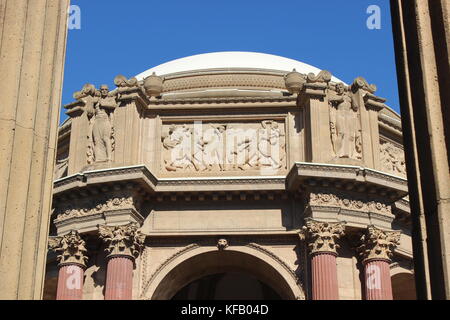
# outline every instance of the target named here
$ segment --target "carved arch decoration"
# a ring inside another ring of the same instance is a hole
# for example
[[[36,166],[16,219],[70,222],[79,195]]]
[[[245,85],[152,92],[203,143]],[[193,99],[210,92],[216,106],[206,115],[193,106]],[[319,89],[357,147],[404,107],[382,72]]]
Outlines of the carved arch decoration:
[[[223,271],[243,271],[254,276],[273,288],[285,300],[305,300],[305,292],[304,287],[295,271],[271,251],[255,243],[239,244],[233,245],[223,250],[218,250],[216,246],[203,246],[197,243],[193,243],[177,251],[162,263],[152,274],[147,277],[144,271],[141,290],[139,300],[166,300],[171,298],[186,285],[207,275]],[[208,260],[222,261],[220,266],[206,262],[206,268],[192,268],[192,266]],[[149,256],[146,248],[142,260],[142,269],[145,271]],[[225,265],[227,260],[241,261],[242,265],[234,264]],[[247,264],[256,267],[253,269],[245,269],[243,261],[252,262]],[[214,255],[224,255],[232,259],[214,259]],[[269,272],[269,275],[264,275],[263,270]],[[258,270],[259,266],[263,269]]]

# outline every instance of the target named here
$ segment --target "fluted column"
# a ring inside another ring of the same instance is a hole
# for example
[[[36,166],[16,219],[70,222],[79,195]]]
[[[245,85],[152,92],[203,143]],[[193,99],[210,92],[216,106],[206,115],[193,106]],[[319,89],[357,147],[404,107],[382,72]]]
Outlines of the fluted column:
[[[0,0],[0,184],[0,272],[0,299],[41,299],[43,290],[48,232],[51,208],[53,174],[64,63],[67,25],[68,0]]]
[[[312,287],[312,300],[338,300],[339,298],[336,261],[338,244],[336,244],[336,240],[342,236],[344,232],[344,223],[330,223],[308,220],[302,232],[302,238],[307,241],[310,252],[311,259]]]
[[[135,259],[139,255],[141,247],[144,243],[145,237],[138,229],[139,225],[135,223],[131,223],[124,226],[109,227],[107,226],[99,226],[100,237],[107,243],[106,251],[108,252],[107,273],[105,295],[105,300],[132,300],[132,283],[134,264]]]
[[[361,245],[358,249],[361,256],[364,269],[365,300],[393,300],[392,290],[392,286],[390,274],[390,258],[394,249],[398,245],[400,238],[400,233],[384,231],[373,226],[369,226],[365,233],[361,238]]]
[[[57,258],[59,262],[59,269],[57,291],[57,300],[82,300],[83,294],[84,271],[86,267],[86,263],[87,259],[86,254],[85,242],[76,231],[71,231],[70,233],[62,237],[51,237],[49,240],[49,248],[59,254]]]

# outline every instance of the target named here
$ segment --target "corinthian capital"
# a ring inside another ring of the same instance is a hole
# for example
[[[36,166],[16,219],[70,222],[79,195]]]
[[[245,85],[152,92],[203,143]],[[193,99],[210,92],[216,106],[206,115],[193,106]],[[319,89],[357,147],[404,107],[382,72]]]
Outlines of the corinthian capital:
[[[400,238],[400,232],[394,232],[384,231],[373,226],[369,226],[364,234],[360,237],[361,244],[358,248],[358,252],[359,252],[363,261],[367,261],[373,259],[386,260],[390,261],[390,259],[396,246],[399,244]]]
[[[122,226],[99,226],[99,232],[100,236],[107,245],[106,251],[109,253],[108,257],[115,256],[126,256],[132,258],[137,258],[145,239],[145,235],[141,233],[138,229],[139,225],[136,223],[132,223]]]
[[[81,265],[82,267],[86,267],[86,261],[89,259],[86,255],[85,241],[82,239],[77,231],[71,231],[70,233],[64,236],[60,237],[49,237],[48,245],[49,249],[59,254],[57,257],[60,266],[74,264]]]
[[[307,241],[309,249],[311,254],[322,253],[328,253],[337,254],[336,250],[340,247],[336,242],[344,233],[344,229],[345,223],[341,222],[336,223],[320,222],[312,220],[307,220],[306,223],[301,233],[301,238]]]

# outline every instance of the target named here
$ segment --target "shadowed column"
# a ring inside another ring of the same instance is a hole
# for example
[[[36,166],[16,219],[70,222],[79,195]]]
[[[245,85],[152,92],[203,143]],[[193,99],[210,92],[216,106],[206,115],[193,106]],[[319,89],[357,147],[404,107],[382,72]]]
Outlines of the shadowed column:
[[[344,223],[328,223],[308,220],[302,232],[302,238],[307,241],[311,256],[312,288],[312,300],[339,300],[336,259],[337,255],[336,250],[339,246],[334,242],[344,234]]]
[[[0,98],[0,271],[0,299],[42,299],[45,270],[45,265],[51,208],[53,174],[64,65],[68,6],[69,0],[0,0]]]
[[[59,268],[57,294],[57,300],[82,300],[83,296],[84,270],[86,267],[86,262],[88,258],[85,255],[87,251],[85,247],[85,242],[76,231],[71,231],[70,233],[62,237],[49,237],[49,248],[58,253]]]
[[[100,237],[106,242],[107,246],[106,250],[108,253],[107,275],[105,289],[105,300],[132,300],[132,294],[134,261],[138,256],[145,239],[145,235],[141,234],[138,230],[139,225],[135,223],[131,223],[127,225],[114,227],[104,226],[99,226]]]
[[[364,268],[364,276],[365,298],[367,300],[393,300],[391,279],[390,272],[390,258],[395,247],[399,244],[400,236],[400,232],[389,232],[369,226],[365,233],[361,238],[362,245],[358,248],[360,252]]]

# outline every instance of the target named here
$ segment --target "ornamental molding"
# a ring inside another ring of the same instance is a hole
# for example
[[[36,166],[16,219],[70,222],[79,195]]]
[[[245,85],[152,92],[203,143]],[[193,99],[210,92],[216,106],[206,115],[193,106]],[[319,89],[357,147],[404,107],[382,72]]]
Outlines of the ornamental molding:
[[[375,198],[364,193],[352,192],[346,192],[330,188],[315,188],[306,192],[307,196],[306,202],[307,206],[314,208],[326,207],[329,208],[339,208],[344,210],[366,212],[378,214],[385,216],[392,216],[392,205],[387,200],[380,197]]]
[[[100,238],[105,242],[107,246],[104,250],[108,253],[108,257],[123,256],[131,258],[133,260],[138,257],[145,240],[145,235],[140,232],[138,223],[130,223],[130,224],[121,226],[105,226],[99,225],[98,228]]]
[[[400,238],[401,232],[393,231],[385,231],[380,229],[373,226],[369,226],[366,230],[364,234],[360,238],[360,246],[356,249],[364,263],[373,260],[385,260],[390,262],[395,248],[400,244]]]
[[[72,230],[67,234],[63,236],[59,237],[49,237],[48,242],[48,248],[58,254],[57,259],[59,263],[59,266],[70,265],[74,264],[79,265],[84,268],[86,267],[86,263],[88,259],[87,255],[86,243],[81,237],[77,231]]]
[[[141,299],[146,299],[145,295],[150,287],[150,286],[153,281],[162,270],[169,264],[177,258],[182,255],[188,252],[200,247],[200,245],[196,243],[193,243],[177,251],[166,259],[157,268],[150,276],[147,280],[144,276],[142,279],[143,286],[142,288]],[[148,263],[147,256],[146,259],[142,261],[144,264],[143,269],[146,270],[148,266],[147,263]],[[145,251],[149,250],[146,246]],[[146,272],[145,274],[142,275],[146,275]]]
[[[55,205],[55,213],[56,217],[54,221],[57,225],[67,220],[75,218],[86,218],[111,211],[131,210],[139,212],[142,199],[131,191],[123,191],[121,192],[111,192],[111,194],[101,195],[95,194],[88,196],[81,197],[75,201],[58,201]]]
[[[311,255],[322,253],[329,253],[337,255],[337,249],[339,248],[339,244],[337,244],[337,240],[344,235],[345,226],[345,222],[335,222],[337,223],[315,221],[311,219],[306,220],[306,224],[303,228],[300,233],[300,239],[306,241]]]
[[[376,170],[354,166],[347,166],[296,162],[286,178],[287,188],[294,191],[303,191],[318,187],[326,188],[331,187],[339,190],[357,192],[370,195],[378,195],[392,202],[402,198],[408,194],[407,180],[387,173],[380,172]]]

